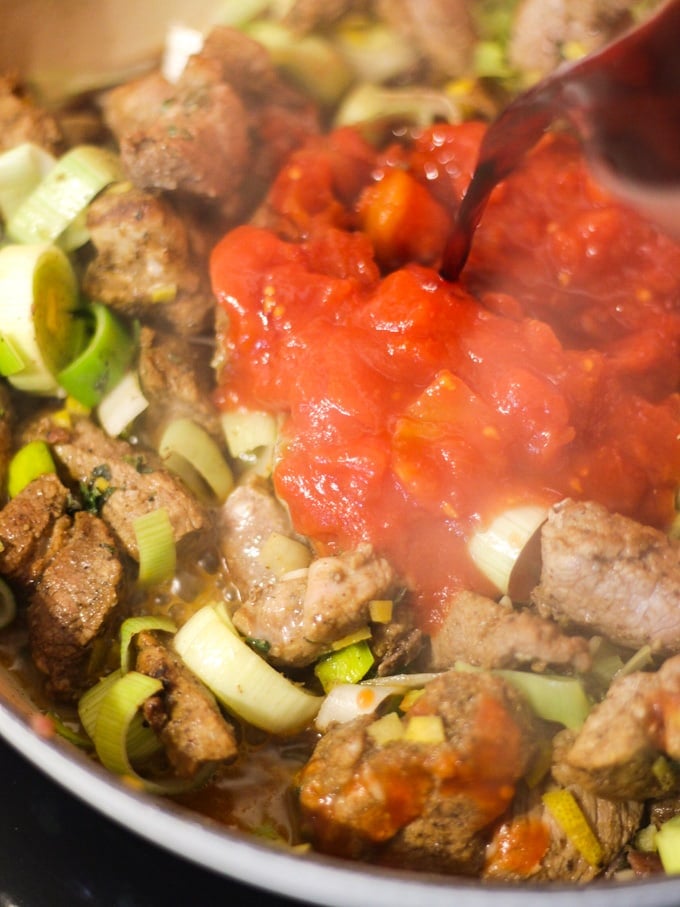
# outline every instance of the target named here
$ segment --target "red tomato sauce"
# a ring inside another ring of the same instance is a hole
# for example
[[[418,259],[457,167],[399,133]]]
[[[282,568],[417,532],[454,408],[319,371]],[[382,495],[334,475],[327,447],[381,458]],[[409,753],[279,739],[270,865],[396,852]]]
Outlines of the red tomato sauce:
[[[311,537],[323,552],[369,540],[393,561],[416,594],[424,627],[434,626],[452,592],[464,586],[490,592],[470,561],[466,547],[470,534],[508,506],[529,502],[550,503],[566,496],[594,500],[653,525],[666,526],[672,517],[680,467],[680,247],[607,195],[590,179],[577,147],[566,135],[549,136],[491,197],[460,284],[446,283],[436,270],[452,226],[452,215],[470,178],[484,126],[475,123],[426,129],[411,141],[376,153],[349,129],[316,140],[293,156],[274,184],[258,226],[242,226],[228,233],[213,251],[212,286],[228,317],[217,333],[225,354],[217,399],[223,409],[245,406],[284,415],[275,483],[299,531]]]

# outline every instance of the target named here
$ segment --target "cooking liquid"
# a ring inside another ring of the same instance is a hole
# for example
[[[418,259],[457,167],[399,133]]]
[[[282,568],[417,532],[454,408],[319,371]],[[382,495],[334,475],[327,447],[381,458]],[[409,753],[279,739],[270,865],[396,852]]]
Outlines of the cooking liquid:
[[[493,188],[515,169],[556,118],[564,117],[576,128],[588,156],[597,166],[635,183],[672,185],[680,182],[680,0],[674,0],[648,21],[598,52],[574,64],[565,66],[513,101],[489,128],[482,143],[475,173],[458,212],[455,230],[444,254],[441,272],[446,279],[456,280],[465,265],[475,231]]]

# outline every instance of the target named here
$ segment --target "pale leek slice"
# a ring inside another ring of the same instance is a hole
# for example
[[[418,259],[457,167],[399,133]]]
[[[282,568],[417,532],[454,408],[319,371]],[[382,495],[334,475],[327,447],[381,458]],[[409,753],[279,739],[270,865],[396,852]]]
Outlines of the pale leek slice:
[[[27,243],[55,242],[79,216],[100,191],[111,183],[124,178],[120,158],[113,152],[98,146],[80,145],[65,153],[17,210],[7,223],[7,234],[14,242]]]
[[[507,510],[495,518],[489,527],[474,534],[468,544],[468,550],[477,567],[497,588],[501,593],[506,594],[510,591],[512,575],[524,549],[547,517],[547,509],[541,506],[528,505]]]
[[[138,582],[141,587],[145,588],[165,582],[174,576],[176,565],[176,548],[173,528],[167,510],[162,507],[135,518],[133,528],[137,542],[139,561]]]
[[[182,476],[187,474],[183,466],[189,466],[197,472],[212,491],[219,502],[223,502],[233,487],[234,479],[231,469],[218,445],[205,429],[189,418],[178,418],[169,423],[162,434],[158,447],[158,453],[168,468]]]
[[[0,214],[5,222],[9,220],[56,163],[56,158],[40,146],[30,142],[25,142],[0,154]]]
[[[402,692],[402,687],[396,686],[370,686],[366,684],[338,684],[332,688],[325,698],[316,716],[315,725],[319,731],[324,732],[334,723],[346,723],[361,715],[372,714],[385,699]]]
[[[24,367],[7,375],[11,384],[21,391],[48,395],[61,393],[55,374],[81,350],[84,334],[84,326],[76,314],[79,303],[77,281],[73,268],[63,251],[49,244],[10,244],[0,250],[0,334],[24,363]]]
[[[311,694],[282,675],[247,645],[237,633],[224,605],[220,603],[203,606],[180,629],[173,639],[174,648],[186,664],[213,693],[223,706],[250,724],[274,734],[289,734],[303,729],[315,718],[323,698]]]
[[[273,447],[277,441],[278,425],[276,418],[270,413],[252,410],[236,410],[223,413],[221,417],[221,422],[227,444],[231,455],[238,458],[251,453],[261,447]]]
[[[300,541],[273,530],[263,543],[257,560],[278,578],[297,570],[305,570],[312,561],[312,554],[307,545]]]
[[[148,407],[149,403],[142,391],[136,371],[128,371],[118,383],[106,394],[97,407],[97,416],[102,427],[110,437],[116,437],[124,432]]]

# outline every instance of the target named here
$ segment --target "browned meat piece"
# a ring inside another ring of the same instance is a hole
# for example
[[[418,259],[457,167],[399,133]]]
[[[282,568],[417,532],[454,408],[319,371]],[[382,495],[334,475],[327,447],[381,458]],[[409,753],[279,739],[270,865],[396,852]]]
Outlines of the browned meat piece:
[[[546,783],[529,788],[521,784],[510,810],[496,830],[487,851],[487,859],[482,876],[495,881],[559,881],[584,883],[592,880],[609,866],[637,831],[643,813],[643,804],[630,801],[613,802],[573,786],[568,786],[585,816],[602,849],[602,860],[598,866],[587,861],[555,820],[541,799],[545,792],[559,789],[557,785],[549,779]]]
[[[379,16],[409,40],[434,76],[455,77],[467,72],[472,59],[476,38],[469,2],[465,0],[377,0],[377,9]]]
[[[255,477],[236,487],[228,497],[221,511],[219,519],[220,547],[232,578],[244,599],[253,594],[262,585],[272,583],[275,578],[271,570],[262,563],[260,556],[263,546],[273,531],[288,536],[294,535],[287,511],[274,495],[269,485],[262,479]]]
[[[49,545],[57,523],[61,520],[68,520],[66,513],[69,497],[69,491],[54,474],[38,477],[0,511],[0,573],[8,579],[25,586],[32,585],[41,574],[49,553]]]
[[[318,744],[300,779],[300,800],[303,817],[315,846],[324,852],[410,868],[462,874],[478,874],[484,859],[484,845],[492,824],[505,811],[514,794],[515,786],[531,764],[534,749],[531,719],[521,698],[500,679],[487,674],[447,673],[430,682],[405,718],[440,716],[445,736],[444,742],[415,743],[403,737],[379,744],[371,732],[374,717],[364,716],[345,724],[334,725]]]
[[[255,205],[287,153],[311,133],[319,130],[314,108],[279,78],[266,50],[239,31],[220,27],[210,33],[201,52],[190,58],[176,85],[169,85],[157,73],[112,91],[106,100],[105,118],[119,141],[123,161],[134,184],[146,188],[167,190],[218,203],[226,217],[233,220]]]
[[[286,11],[283,20],[284,25],[300,33],[305,33],[317,30],[321,30],[332,25],[345,15],[355,10],[360,13],[365,12],[368,5],[365,0],[294,0]]]
[[[656,651],[675,652],[680,651],[680,548],[663,533],[617,514],[611,514],[599,504],[566,500],[552,508],[541,534],[542,568],[540,582],[532,594],[532,601],[543,615],[565,620],[605,636],[614,642],[634,649],[649,643]]]
[[[214,763],[234,760],[239,753],[233,727],[223,717],[212,695],[194,676],[177,656],[149,631],[136,636],[137,653],[135,666],[138,671],[163,681],[163,691],[146,700],[142,710],[145,718],[164,744],[169,761],[179,776],[192,778],[201,767]]]
[[[200,332],[210,325],[214,303],[207,277],[208,240],[204,230],[197,225],[196,219],[179,212],[168,199],[126,184],[118,184],[101,194],[88,208],[88,227],[96,255],[85,271],[82,287],[89,296],[111,306],[125,316],[142,316],[144,320],[175,328],[179,334]]]
[[[47,687],[50,694],[60,699],[73,699],[82,692],[101,667],[102,643],[111,636],[121,617],[120,598],[123,581],[123,569],[112,537],[102,520],[88,512],[77,512],[73,521],[57,523],[60,531],[52,535],[48,560],[41,572],[32,591],[28,610],[29,640],[33,662],[47,676]]]
[[[680,700],[680,655],[667,660],[657,673],[637,672],[613,681],[604,701],[594,707],[574,740],[564,731],[561,746],[556,750],[554,775],[562,783],[576,783],[600,796],[616,799],[647,799],[680,792],[680,773],[674,760],[680,759],[680,725],[677,720],[677,704]]]
[[[423,650],[425,638],[421,630],[414,625],[414,617],[412,605],[407,602],[399,602],[394,606],[392,618],[387,624],[376,623],[372,625],[372,634],[371,649],[377,663],[377,676],[387,676],[400,672],[413,663]]]
[[[515,15],[509,47],[510,61],[521,70],[539,76],[551,71],[563,60],[563,49],[570,44],[576,45],[584,52],[590,52],[603,44],[631,23],[630,4],[627,0],[522,0]]]
[[[222,437],[221,427],[216,409],[210,402],[215,378],[211,367],[212,345],[208,338],[197,337],[188,339],[172,334],[156,331],[148,327],[142,327],[140,333],[140,349],[138,367],[140,382],[145,396],[150,403],[148,414],[143,414],[147,431],[153,436],[172,419],[186,417],[193,419],[216,437]]]
[[[2,502],[7,480],[7,469],[12,452],[14,419],[13,414],[13,407],[9,391],[4,381],[0,381],[0,502]]]
[[[649,804],[649,813],[650,823],[655,825],[658,829],[664,822],[680,814],[680,795],[675,795],[661,798]]]
[[[29,437],[42,437],[49,443],[56,460],[75,483],[90,490],[97,485],[97,479],[104,480],[108,487],[101,493],[99,513],[111,529],[125,552],[134,559],[138,560],[138,549],[133,524],[137,517],[161,508],[167,510],[177,544],[207,527],[207,517],[203,509],[180,481],[160,466],[157,456],[150,451],[139,449],[123,440],[110,438],[89,419],[76,419],[70,429],[55,425],[48,417],[30,426],[27,431]]]
[[[24,142],[32,142],[52,153],[59,154],[63,149],[62,135],[56,119],[48,112],[35,104],[12,76],[0,74],[0,151],[5,151]]]
[[[450,602],[446,616],[440,628],[431,638],[430,655],[427,666],[428,670],[445,670],[451,668],[457,659],[486,668],[512,668],[531,665],[540,670],[549,665],[584,672],[589,668],[591,661],[588,641],[582,637],[565,635],[555,623],[526,611],[519,611],[475,593],[465,591],[460,593]]]
[[[374,554],[370,546],[362,546],[353,551],[317,559],[305,570],[296,571],[258,590],[238,608],[233,617],[235,625],[243,635],[268,643],[268,657],[272,662],[300,668],[311,663],[328,650],[331,643],[365,626],[369,620],[369,604],[372,599],[392,598],[397,586],[396,574],[386,560]]]

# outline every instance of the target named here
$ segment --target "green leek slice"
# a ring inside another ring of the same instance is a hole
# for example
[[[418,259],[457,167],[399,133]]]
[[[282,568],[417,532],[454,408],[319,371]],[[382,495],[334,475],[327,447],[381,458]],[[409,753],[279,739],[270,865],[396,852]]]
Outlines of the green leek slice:
[[[29,442],[17,451],[10,460],[8,467],[8,494],[10,498],[14,498],[35,479],[42,475],[56,472],[56,467],[48,444],[40,439]]]
[[[592,703],[588,696],[582,683],[578,678],[552,674],[537,674],[526,671],[508,670],[491,670],[491,674],[501,677],[524,695],[534,712],[543,719],[561,724],[567,728],[577,730],[582,726],[592,707]],[[465,671],[480,671],[482,669],[457,661],[454,669]]]
[[[77,316],[78,290],[76,276],[66,255],[59,248],[45,244],[23,245],[11,244],[0,249],[0,332],[6,345],[25,363],[23,368],[8,375],[8,381],[19,390],[39,394],[59,394],[60,388],[55,376],[80,350],[83,342],[83,324]]]
[[[95,741],[98,719],[102,703],[113,687],[120,679],[122,675],[121,670],[116,670],[101,679],[84,693],[78,702],[78,716],[85,732],[91,740]],[[129,725],[127,735],[127,752],[129,759],[133,762],[139,762],[151,756],[161,748],[160,741],[150,727],[144,723],[141,713],[137,712],[132,719]]]
[[[166,508],[160,508],[135,518],[133,525],[138,547],[139,561],[138,583],[141,587],[147,587],[161,583],[169,579],[174,575],[176,564],[176,549],[173,528]]]
[[[177,472],[182,478],[186,473],[186,465],[196,471],[210,488],[219,502],[223,502],[233,487],[234,481],[231,469],[218,445],[205,429],[189,418],[178,418],[170,423],[165,429],[158,445],[158,453],[172,471]]]
[[[146,615],[126,619],[120,627],[120,641],[121,673],[126,673],[129,668],[129,648],[134,636],[141,632],[156,630],[174,634],[177,630],[176,624],[170,619],[162,616]]]
[[[269,21],[258,20],[245,27],[246,33],[267,49],[275,65],[284,71],[288,78],[320,104],[330,106],[336,104],[352,82],[352,71],[342,55],[331,42],[316,34],[301,35],[281,24]]]
[[[59,385],[72,397],[85,407],[92,408],[99,404],[105,395],[115,387],[126,373],[134,353],[135,341],[123,324],[108,307],[100,303],[92,303],[84,314],[92,316],[94,328],[85,349],[63,369],[58,372],[57,379]]]
[[[62,156],[9,220],[7,224],[7,234],[14,242],[27,243],[55,242],[79,216],[96,195],[109,184],[123,177],[122,167],[117,154],[104,148],[88,145],[81,145],[70,150]],[[68,251],[74,247],[67,244]]]
[[[0,630],[10,625],[16,616],[16,602],[14,594],[12,590],[4,580],[0,577]]]
[[[374,657],[366,640],[361,640],[322,657],[315,665],[314,672],[326,693],[339,684],[348,684],[357,683],[367,674],[374,662]]]
[[[186,664],[213,693],[223,706],[250,724],[274,734],[289,734],[301,730],[313,720],[322,702],[322,698],[311,694],[282,675],[251,649],[237,633],[224,605],[220,604],[203,606],[180,629],[174,638],[174,648]]]
[[[28,363],[15,343],[10,338],[0,334],[0,375],[7,377],[21,371],[26,367]]]

